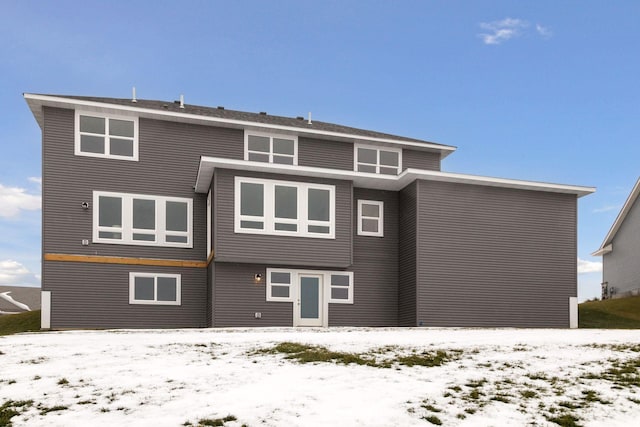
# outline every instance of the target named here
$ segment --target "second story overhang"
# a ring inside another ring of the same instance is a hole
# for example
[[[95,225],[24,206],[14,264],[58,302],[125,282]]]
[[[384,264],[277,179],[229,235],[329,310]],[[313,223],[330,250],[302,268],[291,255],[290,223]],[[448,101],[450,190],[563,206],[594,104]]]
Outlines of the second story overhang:
[[[352,181],[355,187],[394,191],[398,191],[416,180],[436,181],[517,189],[569,194],[581,197],[595,192],[595,187],[589,187],[509,179],[427,170],[408,168],[398,175],[388,175],[333,169],[292,165],[286,165],[202,156],[194,188],[196,193],[206,193],[209,189],[215,169],[226,169],[310,177]]]

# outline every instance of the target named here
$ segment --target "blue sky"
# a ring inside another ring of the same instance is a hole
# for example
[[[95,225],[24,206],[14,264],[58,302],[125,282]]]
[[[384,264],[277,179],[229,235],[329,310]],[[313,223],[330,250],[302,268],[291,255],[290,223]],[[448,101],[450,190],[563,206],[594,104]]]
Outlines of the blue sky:
[[[40,130],[22,97],[22,92],[117,97],[129,97],[134,85],[139,98],[174,100],[182,93],[188,103],[291,116],[312,114],[315,119],[428,140],[459,147],[442,165],[445,171],[598,187],[598,192],[579,200],[578,255],[580,259],[579,290],[580,300],[599,295],[600,259],[588,255],[599,246],[638,177],[640,121],[640,54],[640,2],[550,1],[302,1],[130,1],[3,1],[0,7],[0,94],[3,100],[0,121],[0,284],[38,284],[40,267]]]

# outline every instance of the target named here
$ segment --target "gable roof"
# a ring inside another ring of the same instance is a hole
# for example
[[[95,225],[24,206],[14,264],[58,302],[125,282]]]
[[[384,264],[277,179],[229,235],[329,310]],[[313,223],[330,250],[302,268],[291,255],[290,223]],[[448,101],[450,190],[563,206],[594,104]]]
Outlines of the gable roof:
[[[591,254],[593,256],[598,256],[603,255],[612,251],[612,242],[615,236],[635,202],[640,194],[640,177],[639,177],[626,201],[613,224],[605,238],[599,249]]]
[[[116,110],[127,110],[148,117],[161,116],[165,119],[188,121],[199,118],[202,122],[214,122],[221,126],[234,127],[245,127],[249,125],[256,128],[278,129],[289,132],[316,137],[327,136],[354,142],[361,140],[393,144],[407,145],[419,149],[440,152],[442,158],[455,151],[456,147],[423,140],[314,120],[310,123],[302,117],[288,117],[231,110],[221,107],[209,107],[186,104],[181,109],[179,101],[167,102],[168,101],[137,99],[135,103],[131,99],[57,95],[33,94],[24,93],[24,96],[38,122],[42,128],[42,106],[49,106],[65,108],[82,107],[90,108],[100,111],[110,107]]]

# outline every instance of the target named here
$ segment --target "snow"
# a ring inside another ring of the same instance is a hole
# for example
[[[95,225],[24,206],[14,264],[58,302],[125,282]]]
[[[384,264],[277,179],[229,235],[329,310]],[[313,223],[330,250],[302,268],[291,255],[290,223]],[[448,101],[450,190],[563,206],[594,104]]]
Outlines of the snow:
[[[0,293],[0,298],[1,298],[14,305],[26,311],[31,311],[28,305],[25,304],[15,300],[14,298],[9,295],[12,291],[8,291],[6,292]]]
[[[86,425],[89,420],[92,426],[175,426],[232,415],[238,418],[225,426],[432,426],[423,417],[435,415],[446,425],[477,426],[520,425],[551,425],[549,408],[561,409],[559,402],[579,402],[586,390],[594,390],[604,403],[593,402],[571,411],[582,425],[635,426],[640,412],[640,390],[635,386],[615,387],[609,379],[584,379],[588,373],[600,374],[616,360],[623,361],[640,358],[640,352],[627,347],[640,344],[640,332],[631,330],[590,330],[343,328],[319,329],[269,328],[243,329],[76,331],[24,334],[0,337],[0,407],[5,401],[34,400],[34,404],[12,419],[14,426],[65,426]],[[259,349],[269,349],[282,342],[294,342],[325,346],[332,350],[372,355],[377,348],[393,346],[386,356],[405,355],[415,351],[462,350],[460,358],[436,367],[394,365],[388,368],[322,362],[301,364],[280,354],[253,353]],[[472,381],[482,382],[480,400],[468,399]],[[69,408],[42,414],[38,406],[50,408],[60,404]],[[537,397],[522,398],[522,391],[533,390]],[[508,396],[509,403],[489,399],[498,395]],[[555,387],[548,380],[554,376],[561,386]],[[526,377],[533,374],[545,376],[547,380]],[[440,409],[439,413],[425,408],[425,404]]]

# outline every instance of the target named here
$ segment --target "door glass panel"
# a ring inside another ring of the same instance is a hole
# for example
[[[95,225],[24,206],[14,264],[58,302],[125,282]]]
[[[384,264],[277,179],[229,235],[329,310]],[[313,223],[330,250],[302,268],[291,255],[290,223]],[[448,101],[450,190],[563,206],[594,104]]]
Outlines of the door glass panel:
[[[301,277],[300,282],[300,316],[304,319],[319,319],[319,295],[320,287],[319,278],[315,277]]]
[[[308,191],[308,220],[329,221],[330,193],[328,190],[323,190],[310,188]]]
[[[263,216],[264,212],[263,208],[264,204],[263,184],[256,184],[243,182],[241,185],[241,215],[256,216]]]
[[[137,229],[155,230],[155,200],[137,199],[133,199],[133,227]]]
[[[99,196],[99,225],[109,227],[122,227],[122,199],[118,197]]]

